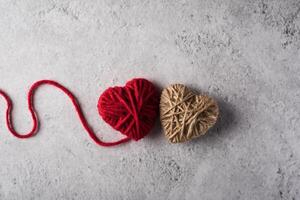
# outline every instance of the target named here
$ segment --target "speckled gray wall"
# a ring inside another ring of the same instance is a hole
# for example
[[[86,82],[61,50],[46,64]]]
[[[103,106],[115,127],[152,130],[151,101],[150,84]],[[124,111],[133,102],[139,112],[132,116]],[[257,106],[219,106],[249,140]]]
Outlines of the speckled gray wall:
[[[25,131],[31,128],[30,116],[26,108],[26,92],[33,81],[44,78],[54,79],[64,84],[78,96],[90,123],[104,140],[114,140],[121,137],[99,118],[96,107],[98,97],[108,86],[121,85],[135,76],[150,78],[160,89],[174,82],[186,84],[197,91],[208,93],[218,100],[221,111],[221,119],[208,135],[188,143],[172,145],[165,140],[158,122],[153,132],[140,142],[133,142],[114,148],[97,147],[87,136],[66,96],[51,87],[44,87],[36,93],[36,104],[42,124],[39,134],[30,140],[20,141],[8,133],[4,122],[5,102],[0,100],[0,199],[163,199],[180,200],[184,199],[223,200],[245,199],[254,200],[300,199],[300,51],[300,0],[253,1],[229,0],[214,0],[172,1],[160,0],[134,1],[124,0],[120,1],[30,0],[0,0],[0,87],[9,92],[15,102],[14,119],[17,129]]]

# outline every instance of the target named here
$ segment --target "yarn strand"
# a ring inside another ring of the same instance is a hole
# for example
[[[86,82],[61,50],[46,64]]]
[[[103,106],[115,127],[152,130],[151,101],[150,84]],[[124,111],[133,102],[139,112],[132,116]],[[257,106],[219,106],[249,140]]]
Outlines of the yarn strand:
[[[6,117],[6,124],[9,131],[16,137],[22,139],[26,139],[31,137],[35,135],[38,131],[38,126],[39,122],[38,118],[37,113],[34,106],[34,96],[35,92],[40,86],[45,85],[50,85],[61,90],[63,92],[69,97],[73,105],[84,128],[95,143],[101,146],[105,146],[106,147],[118,145],[129,141],[130,140],[129,136],[114,142],[105,142],[99,139],[88,123],[80,105],[77,99],[72,92],[62,85],[52,80],[41,80],[36,82],[32,85],[30,89],[27,97],[28,103],[28,108],[31,114],[33,125],[31,131],[25,134],[21,134],[16,131],[13,125],[12,119],[12,115],[13,103],[10,97],[4,91],[0,89],[0,95],[5,99],[7,104]]]

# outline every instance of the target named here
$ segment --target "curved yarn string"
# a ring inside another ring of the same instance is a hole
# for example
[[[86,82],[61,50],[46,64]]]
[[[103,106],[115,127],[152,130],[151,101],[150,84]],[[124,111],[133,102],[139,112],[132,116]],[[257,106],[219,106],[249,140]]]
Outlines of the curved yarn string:
[[[119,140],[114,142],[105,142],[98,138],[97,136],[90,126],[86,119],[84,115],[81,107],[77,99],[67,88],[60,84],[54,81],[50,80],[40,80],[32,85],[29,91],[27,99],[28,101],[28,108],[31,114],[31,115],[33,122],[33,126],[30,132],[25,134],[21,134],[16,131],[13,125],[12,118],[12,114],[13,104],[11,98],[2,90],[0,90],[0,95],[5,99],[7,104],[6,117],[6,124],[10,132],[16,137],[22,139],[30,138],[36,134],[38,130],[38,124],[39,122],[37,114],[34,107],[34,94],[37,89],[42,85],[49,85],[54,86],[54,87],[59,89],[67,95],[70,99],[75,108],[81,122],[83,126],[88,133],[89,135],[95,143],[99,145],[108,147],[109,146],[113,146],[124,143],[130,140],[130,138],[128,137]]]

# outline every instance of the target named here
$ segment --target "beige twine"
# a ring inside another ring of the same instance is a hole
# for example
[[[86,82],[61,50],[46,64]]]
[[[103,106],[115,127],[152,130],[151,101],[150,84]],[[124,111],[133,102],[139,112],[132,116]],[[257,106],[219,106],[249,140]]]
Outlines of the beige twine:
[[[218,105],[212,98],[204,95],[196,95],[190,91],[187,87],[181,84],[175,84],[164,89],[161,96],[160,105],[160,119],[166,136],[170,142],[175,143],[183,142],[205,134],[209,128],[210,128],[216,123],[219,113]]]

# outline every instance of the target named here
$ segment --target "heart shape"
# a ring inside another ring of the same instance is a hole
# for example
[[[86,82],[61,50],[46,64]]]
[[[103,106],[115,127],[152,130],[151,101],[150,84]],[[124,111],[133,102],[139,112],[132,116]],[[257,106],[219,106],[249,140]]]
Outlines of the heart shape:
[[[117,130],[128,137],[137,141],[147,135],[155,124],[155,121],[158,114],[159,99],[159,95],[154,85],[149,81],[145,79],[141,78],[136,78],[126,83],[125,87],[111,87],[104,91],[100,97],[98,103],[98,110],[104,121]]]
[[[205,95],[197,95],[192,92],[185,86],[181,84],[175,84],[164,89],[161,96],[160,105],[160,115],[162,126],[164,130],[166,136],[170,142],[175,143],[183,142],[200,136],[205,134],[209,128],[210,128],[216,123],[219,113],[219,109],[217,104],[212,98]]]

